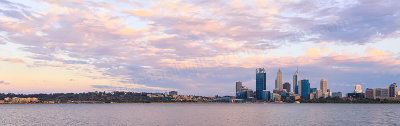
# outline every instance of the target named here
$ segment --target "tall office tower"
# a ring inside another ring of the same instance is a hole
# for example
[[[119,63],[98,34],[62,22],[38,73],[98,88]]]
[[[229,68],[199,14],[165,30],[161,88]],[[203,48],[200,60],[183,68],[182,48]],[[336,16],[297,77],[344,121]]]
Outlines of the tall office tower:
[[[287,92],[291,92],[291,87],[289,82],[285,82],[283,85],[283,89],[286,89]]]
[[[389,90],[389,97],[395,97],[399,94],[396,93],[398,93],[397,88],[397,87],[396,83],[394,83],[390,85]]]
[[[326,93],[327,91],[327,79],[321,79],[320,84],[320,90],[322,90],[322,93]]]
[[[363,93],[362,88],[362,86],[358,84],[355,85],[354,93]]]
[[[264,68],[260,68],[256,69],[256,99],[261,100],[262,100],[261,94],[263,90],[266,90],[266,72]]]
[[[302,96],[301,95],[301,89],[302,91],[301,84],[301,80],[298,80],[298,86],[297,84],[298,88],[297,92],[298,90],[298,95]]]
[[[299,87],[298,84],[299,86],[298,81],[299,83],[298,76],[298,67],[294,75],[293,76],[293,91],[295,94],[299,94]]]
[[[279,70],[277,73],[277,76],[275,82],[275,89],[278,90],[282,91],[283,90],[282,79],[282,73],[280,69]]]
[[[376,90],[375,89],[367,88],[366,87],[365,94],[365,98],[371,99],[375,99],[376,94]]]
[[[310,85],[309,80],[305,79],[301,80],[301,97],[306,99],[310,99]]]
[[[238,81],[237,83],[236,81],[236,97],[238,98],[242,88],[242,82]]]

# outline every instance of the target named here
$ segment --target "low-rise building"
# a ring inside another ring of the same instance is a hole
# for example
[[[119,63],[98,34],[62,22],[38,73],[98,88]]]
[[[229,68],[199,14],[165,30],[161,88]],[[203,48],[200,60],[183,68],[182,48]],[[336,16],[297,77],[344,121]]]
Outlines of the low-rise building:
[[[332,97],[337,97],[342,98],[342,92],[333,92],[332,95]]]

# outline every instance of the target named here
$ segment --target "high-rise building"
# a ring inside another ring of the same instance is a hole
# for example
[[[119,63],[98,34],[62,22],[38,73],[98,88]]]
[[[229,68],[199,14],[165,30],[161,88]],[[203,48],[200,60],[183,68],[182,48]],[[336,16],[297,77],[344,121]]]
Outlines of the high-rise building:
[[[301,81],[301,97],[306,99],[310,99],[310,96],[309,98],[310,94],[310,85],[309,80],[305,79],[304,79],[302,80]]]
[[[279,69],[277,73],[277,76],[275,82],[275,89],[278,90],[283,90],[282,81],[282,73],[280,69]]]
[[[298,81],[299,83],[298,76],[298,67],[294,75],[293,76],[293,91],[295,94],[299,94],[299,87],[298,84],[299,86]]]
[[[266,72],[264,68],[260,68],[256,69],[256,99],[262,100],[260,99],[262,99],[261,94],[262,91],[265,90],[266,90]]]
[[[371,99],[375,99],[376,94],[376,90],[371,88],[366,88],[365,93],[365,98]]]
[[[298,95],[302,96],[301,95],[301,89],[302,91],[301,84],[301,80],[299,80],[298,83],[297,88],[298,86]]]
[[[239,97],[240,91],[241,93],[242,86],[242,82],[238,81],[237,83],[236,81],[236,97]]]
[[[363,87],[359,84],[356,84],[355,86],[354,93],[363,93],[362,88]]]
[[[390,85],[389,88],[389,97],[395,97],[398,95],[397,92],[398,94],[397,87],[396,83],[394,83]]]
[[[321,79],[320,84],[320,90],[322,90],[322,93],[326,93],[327,91],[327,79]]]
[[[285,82],[283,85],[283,89],[286,89],[287,92],[291,92],[291,86],[289,82]]]

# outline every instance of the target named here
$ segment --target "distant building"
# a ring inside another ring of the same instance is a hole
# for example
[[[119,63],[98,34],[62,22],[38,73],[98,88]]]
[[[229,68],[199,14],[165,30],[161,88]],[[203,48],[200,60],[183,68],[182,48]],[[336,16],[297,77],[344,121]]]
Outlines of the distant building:
[[[389,97],[397,97],[398,94],[396,93],[398,93],[397,88],[397,87],[396,83],[394,83],[390,85],[389,88]]]
[[[298,67],[294,75],[293,76],[293,92],[296,94],[300,94],[299,91],[300,90],[298,82],[299,82],[298,76],[299,72],[298,74]]]
[[[272,95],[273,99],[271,100],[276,101],[281,101],[281,95],[280,95],[276,93],[272,93]]]
[[[376,90],[375,98],[378,98],[383,99],[389,97],[389,88],[387,87],[383,88],[378,88],[374,89]]]
[[[319,98],[323,97],[323,93],[322,90],[317,90],[315,97],[316,98],[318,99]]]
[[[262,100],[269,101],[270,99],[270,93],[271,95],[270,91],[266,90],[263,90],[261,94],[262,94]]]
[[[348,93],[347,96],[349,98],[357,99],[364,98],[364,95],[361,93]]]
[[[247,99],[250,99],[254,98],[254,94],[253,90],[249,89],[248,88],[246,95],[247,93]]]
[[[363,93],[362,88],[362,86],[358,84],[355,85],[354,93]]]
[[[310,88],[310,93],[313,94],[317,93],[317,88]]]
[[[301,81],[301,97],[305,99],[310,99],[309,95],[310,97],[310,85],[309,80],[304,79],[302,80]]]
[[[260,99],[260,100],[262,99],[261,94],[262,91],[265,90],[266,90],[266,72],[264,68],[260,68],[256,69],[256,99]]]
[[[314,99],[314,97],[315,97],[313,93],[310,93],[309,96],[310,99]]]
[[[302,92],[301,84],[302,86],[301,81],[300,79],[298,82],[298,95],[302,96],[301,95],[301,90]]]
[[[371,99],[375,99],[376,94],[376,90],[375,89],[367,88],[366,87],[365,94],[365,98]]]
[[[242,82],[238,81],[237,83],[236,81],[236,97],[239,97],[239,95],[242,89]]]
[[[279,69],[277,73],[277,76],[275,82],[275,89],[279,90],[283,90],[282,79],[282,73],[280,69]]]
[[[291,86],[289,82],[285,82],[283,85],[283,89],[286,89],[287,92],[291,92]]]
[[[170,91],[169,94],[171,96],[178,95],[178,92],[176,91]]]
[[[321,79],[320,84],[320,91],[321,89],[323,93],[328,92],[327,89],[327,79]]]
[[[342,92],[333,92],[332,95],[332,97],[337,97],[342,98]]]

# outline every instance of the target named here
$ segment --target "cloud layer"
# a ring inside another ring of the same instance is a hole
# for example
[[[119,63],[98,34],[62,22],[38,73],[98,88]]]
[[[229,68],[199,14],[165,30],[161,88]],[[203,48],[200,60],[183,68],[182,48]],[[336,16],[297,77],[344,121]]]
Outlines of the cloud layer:
[[[233,82],[238,81],[248,82],[249,87],[254,84],[254,69],[258,67],[266,67],[270,70],[269,81],[272,85],[275,69],[282,68],[288,71],[287,82],[298,64],[303,70],[306,76],[316,81],[322,78],[328,78],[339,90],[346,89],[339,86],[357,83],[363,83],[367,86],[377,86],[379,82],[387,83],[384,78],[366,82],[366,78],[379,76],[398,77],[400,68],[399,54],[372,48],[356,53],[331,51],[327,48],[312,48],[298,51],[307,54],[293,58],[290,53],[280,57],[271,56],[276,50],[305,43],[313,43],[317,44],[323,42],[350,45],[363,45],[391,38],[398,38],[400,25],[399,11],[400,3],[392,0],[374,1],[367,0],[351,1],[295,1],[277,2],[260,0],[208,1],[155,1],[133,2],[126,1],[112,2],[107,1],[97,2],[80,0],[68,1],[49,1],[45,0],[37,1],[33,4],[2,0],[0,12],[0,43],[8,42],[23,45],[22,51],[32,53],[26,58],[32,61],[28,63],[23,59],[0,58],[3,61],[26,63],[31,66],[42,66],[65,67],[81,70],[85,72],[93,72],[83,66],[90,66],[123,86],[116,86],[117,90],[123,88],[147,90],[179,90],[188,94],[223,94],[231,95],[233,91]],[[95,85],[91,87],[100,89],[116,87],[105,85]],[[39,8],[32,5],[41,5],[47,9]]]

